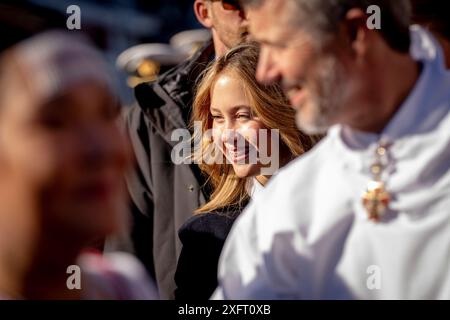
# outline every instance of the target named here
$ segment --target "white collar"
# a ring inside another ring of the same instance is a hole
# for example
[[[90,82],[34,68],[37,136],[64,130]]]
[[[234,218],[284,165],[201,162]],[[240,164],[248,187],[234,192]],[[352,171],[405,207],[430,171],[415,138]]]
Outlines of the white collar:
[[[249,182],[248,188],[247,188],[249,196],[252,198],[254,198],[264,190],[264,186],[255,178],[257,177],[253,177]]]
[[[380,135],[372,133],[364,133],[342,125],[333,126],[329,131],[329,135],[338,140],[338,145],[346,151],[359,153],[358,151],[366,152],[367,148],[374,144],[381,139],[385,141],[395,141],[409,135],[413,132],[425,132],[433,129],[436,125],[448,111],[448,105],[443,105],[438,108],[431,98],[434,95],[442,94],[440,88],[447,88],[450,84],[450,74],[445,67],[443,52],[434,36],[419,26],[412,26],[410,30],[412,42],[410,52],[411,56],[417,61],[422,63],[423,67],[420,76],[409,95],[399,110],[394,116]]]

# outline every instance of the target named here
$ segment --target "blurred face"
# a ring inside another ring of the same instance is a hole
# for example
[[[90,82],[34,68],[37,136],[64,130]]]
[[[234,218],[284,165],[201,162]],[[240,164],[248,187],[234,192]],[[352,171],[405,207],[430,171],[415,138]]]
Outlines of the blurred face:
[[[258,136],[259,131],[265,128],[262,122],[253,112],[252,104],[242,85],[242,81],[234,73],[228,72],[224,72],[217,80],[211,92],[211,100],[210,113],[213,120],[213,139],[225,156],[228,163],[231,163],[235,172],[238,177],[243,178],[260,175],[262,165],[251,155],[257,155],[261,147],[264,142],[264,148],[268,147],[270,152],[270,143],[267,141],[259,141]]]
[[[325,132],[328,127],[338,122],[344,121],[347,113],[346,107],[353,85],[336,53],[325,48],[320,48],[317,44],[317,40],[294,22],[298,9],[293,1],[284,0],[265,1],[261,7],[255,8],[250,7],[247,11],[252,35],[261,45],[261,52],[257,72],[257,79],[262,83],[280,82],[293,107],[297,110],[297,123],[300,129],[312,134]]]
[[[209,1],[212,23],[212,28],[213,30],[224,45],[229,49],[244,41],[248,35],[248,24],[243,12],[238,5],[238,1],[232,0],[217,1],[215,0]]]
[[[22,86],[10,86],[0,112],[0,123],[1,173],[4,178],[3,184],[16,185],[15,181],[22,181],[22,187],[14,192],[18,195],[26,193],[33,195],[34,207],[38,212],[46,229],[77,239],[89,240],[106,235],[117,230],[122,221],[125,197],[122,185],[122,175],[128,161],[124,140],[119,131],[115,121],[118,110],[117,105],[104,86],[95,82],[86,81],[79,84],[73,85],[58,96],[46,100]]]

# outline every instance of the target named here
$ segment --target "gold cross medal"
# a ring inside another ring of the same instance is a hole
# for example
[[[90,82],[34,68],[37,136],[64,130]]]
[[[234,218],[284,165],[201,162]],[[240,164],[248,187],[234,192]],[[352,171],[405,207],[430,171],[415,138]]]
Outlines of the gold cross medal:
[[[363,194],[362,199],[362,203],[365,208],[368,215],[369,220],[375,222],[379,222],[381,218],[385,213],[389,205],[391,199],[390,194],[386,191],[385,186],[383,182],[373,180],[368,183],[367,187],[367,191]]]

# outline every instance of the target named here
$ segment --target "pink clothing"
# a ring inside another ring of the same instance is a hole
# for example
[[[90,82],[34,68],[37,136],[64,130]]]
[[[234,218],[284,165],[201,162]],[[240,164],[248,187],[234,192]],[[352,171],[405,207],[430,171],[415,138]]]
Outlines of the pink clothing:
[[[153,283],[150,279],[141,263],[133,256],[129,254],[120,252],[100,254],[88,252],[90,253],[84,253],[79,257],[78,262],[81,269],[82,279],[83,299],[88,300],[151,300],[158,299],[158,293]]]

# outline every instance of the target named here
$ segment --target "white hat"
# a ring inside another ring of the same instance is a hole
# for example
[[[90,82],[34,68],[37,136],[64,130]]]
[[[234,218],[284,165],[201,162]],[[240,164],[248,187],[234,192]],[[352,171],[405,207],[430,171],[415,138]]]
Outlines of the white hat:
[[[210,30],[206,29],[195,29],[191,30],[188,30],[180,32],[174,35],[170,40],[170,44],[176,49],[183,52],[189,56],[194,53],[197,49],[207,41],[211,39],[211,34]]]
[[[187,58],[187,55],[175,49],[168,44],[160,43],[150,43],[146,44],[141,44],[129,48],[119,55],[116,61],[116,66],[130,74],[135,74],[141,63],[147,60],[153,61],[159,65],[163,66],[170,65],[176,65],[183,61]]]
[[[75,84],[88,80],[92,80],[104,84],[112,93],[116,92],[116,85],[114,73],[109,67],[101,54],[83,38],[76,34],[60,30],[51,30],[37,35],[26,40],[18,44],[14,47],[14,53],[17,60],[27,71],[29,75],[26,79],[38,94],[45,98],[49,98],[65,90]]]

